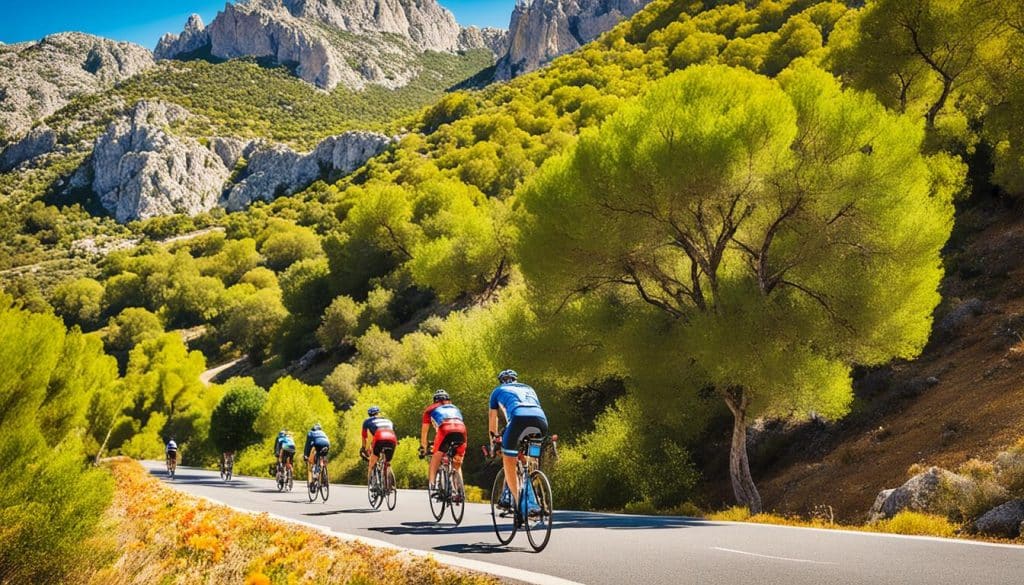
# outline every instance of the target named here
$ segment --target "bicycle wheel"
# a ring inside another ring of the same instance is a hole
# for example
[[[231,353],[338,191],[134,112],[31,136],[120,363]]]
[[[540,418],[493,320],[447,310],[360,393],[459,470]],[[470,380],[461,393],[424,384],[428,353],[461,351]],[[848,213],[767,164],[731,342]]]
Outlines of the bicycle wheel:
[[[451,516],[456,526],[460,525],[465,511],[465,488],[458,472],[453,470],[451,474],[450,488],[449,488]]]
[[[389,511],[395,509],[397,502],[397,485],[394,473],[390,466],[387,466],[385,480],[385,494]]]
[[[277,485],[279,492],[283,492],[286,484],[286,478],[285,471],[279,464],[275,477]]]
[[[329,496],[329,480],[328,469],[326,463],[322,466],[321,471],[320,485],[319,487],[320,495],[323,501],[326,502]]]
[[[220,468],[220,476],[223,482],[224,479],[225,481],[226,475],[225,468],[223,464],[224,463],[221,463]]]
[[[447,492],[446,488],[447,482],[447,476],[445,468],[441,466],[435,475],[434,482],[435,490],[431,493],[428,489],[428,498],[432,514],[435,520],[439,522],[443,516],[447,502]]]
[[[379,466],[374,468],[368,484],[368,496],[371,507],[375,510],[379,510],[384,498],[382,488],[382,482],[380,478],[380,470]]]
[[[317,497],[319,491],[319,487],[318,483],[319,479],[319,474],[317,469],[314,469],[307,484],[307,493],[310,502],[314,502]]]
[[[287,491],[292,492],[294,485],[294,479],[293,474],[291,469],[286,469],[286,485]]]
[[[542,551],[548,545],[553,524],[553,507],[552,492],[549,480],[541,470],[535,470],[530,475],[530,482],[539,510],[535,513],[530,513],[524,522],[528,538],[531,545],[536,552]],[[527,495],[524,490],[523,496]]]
[[[233,475],[233,462],[229,462],[229,463],[226,470],[226,476],[225,481],[231,482]]]
[[[514,510],[509,507],[503,506],[501,501],[503,493],[505,490],[505,475],[502,469],[498,474],[493,485],[490,499],[492,520],[497,538],[502,545],[506,545],[511,542],[515,535],[517,527]]]

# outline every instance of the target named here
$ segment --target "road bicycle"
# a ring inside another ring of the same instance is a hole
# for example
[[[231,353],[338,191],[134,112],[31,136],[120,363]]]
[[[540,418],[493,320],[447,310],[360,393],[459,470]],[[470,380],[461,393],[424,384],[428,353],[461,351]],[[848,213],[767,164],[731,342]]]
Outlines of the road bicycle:
[[[454,460],[455,454],[461,443],[450,442],[443,456],[433,482],[434,488],[431,492],[428,488],[428,497],[432,514],[435,520],[440,522],[446,509],[450,510],[452,519],[457,527],[461,523],[465,509],[465,489],[460,474],[454,467]],[[429,458],[433,453],[433,445],[429,445],[429,451],[424,455]]]
[[[549,438],[538,434],[524,437],[518,446],[517,473],[519,480],[519,493],[513,510],[510,491],[505,482],[505,474],[503,469],[499,471],[492,488],[490,501],[492,520],[499,542],[504,546],[510,543],[520,527],[524,527],[531,546],[536,553],[541,551],[548,545],[553,523],[553,497],[549,479],[539,468],[539,459],[545,447],[549,444],[557,457],[557,434]],[[484,446],[484,456],[493,457],[500,453],[500,436],[494,447]]]
[[[168,476],[173,479],[175,477],[176,467],[176,457],[166,456],[166,464]]]
[[[233,465],[234,459],[233,454],[222,455],[220,463],[220,475],[223,481],[231,481],[233,474]]]
[[[325,503],[329,495],[329,485],[327,461],[324,452],[318,452],[315,457],[314,464],[308,484],[308,495],[310,502],[316,501],[318,494]]]
[[[292,466],[283,464],[279,461],[277,465],[275,477],[276,479],[278,490],[282,492],[286,490],[290,492],[292,491],[294,482]]]
[[[371,474],[368,484],[368,498],[371,506],[374,510],[378,510],[386,500],[388,509],[393,511],[397,503],[397,486],[394,474],[387,457],[382,452]],[[365,456],[368,461],[368,455]]]

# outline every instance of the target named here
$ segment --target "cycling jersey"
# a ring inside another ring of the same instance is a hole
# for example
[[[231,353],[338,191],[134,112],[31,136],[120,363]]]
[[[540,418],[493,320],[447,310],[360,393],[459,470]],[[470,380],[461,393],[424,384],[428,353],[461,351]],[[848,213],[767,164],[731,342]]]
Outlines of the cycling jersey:
[[[504,412],[507,424],[502,440],[502,453],[507,456],[514,457],[518,454],[518,446],[524,438],[533,435],[547,435],[548,425],[545,413],[541,407],[539,399],[534,389],[526,384],[514,382],[500,385],[492,392],[489,405],[491,409],[500,409]]]
[[[174,440],[168,442],[166,446],[165,451],[167,455],[176,454],[178,447]]]
[[[383,453],[388,461],[393,457],[394,450],[397,445],[397,437],[394,431],[394,426],[392,421],[386,418],[379,416],[372,416],[364,420],[362,431],[362,438],[364,442],[368,435],[372,437],[372,445],[371,450],[373,454],[379,456]]]
[[[461,411],[454,405],[450,403],[436,403],[426,408],[423,414],[422,423],[427,424],[433,422],[435,427],[439,426],[448,420],[456,420],[460,421],[464,420]]]
[[[275,442],[274,451],[275,455],[278,455],[282,450],[285,451],[296,452],[296,445],[292,437],[285,436],[283,437],[278,437]]]
[[[311,430],[307,435],[303,453],[305,458],[308,458],[311,451],[314,446],[319,451],[330,447],[330,441],[326,433],[322,430]]]

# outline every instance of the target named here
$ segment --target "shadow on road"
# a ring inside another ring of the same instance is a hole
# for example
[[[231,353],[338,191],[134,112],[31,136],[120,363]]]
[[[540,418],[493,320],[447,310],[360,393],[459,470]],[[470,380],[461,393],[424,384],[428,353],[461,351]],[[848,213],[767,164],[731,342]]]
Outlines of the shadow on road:
[[[464,543],[452,544],[434,547],[434,550],[459,554],[489,554],[502,553],[527,552],[526,548],[505,546],[495,543],[485,543],[479,542],[470,544]]]
[[[404,522],[399,526],[370,527],[369,530],[380,532],[391,535],[432,535],[441,533],[448,534],[464,534],[492,532],[493,528],[491,524],[481,525],[465,525],[455,526],[451,524],[443,524],[431,522],[418,521],[420,522]]]
[[[338,510],[334,510],[319,512],[304,513],[305,516],[325,516],[341,514],[365,514],[378,512],[378,510],[368,509],[340,509]]]
[[[609,515],[596,513],[573,511],[555,511],[553,529],[557,530],[577,528],[634,529],[666,529],[714,526],[705,521],[695,519],[676,517]]]

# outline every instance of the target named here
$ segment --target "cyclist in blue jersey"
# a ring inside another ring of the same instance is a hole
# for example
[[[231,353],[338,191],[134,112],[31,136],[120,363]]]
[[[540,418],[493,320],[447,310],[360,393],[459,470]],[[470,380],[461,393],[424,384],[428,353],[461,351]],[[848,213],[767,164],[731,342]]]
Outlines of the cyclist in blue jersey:
[[[442,389],[438,389],[433,396],[433,404],[424,410],[422,418],[420,455],[421,459],[426,455],[428,434],[431,424],[436,430],[433,454],[429,463],[428,490],[432,492],[435,487],[433,483],[443,456],[450,446],[456,446],[452,463],[461,481],[462,477],[461,469],[468,442],[467,431],[461,411],[453,404],[448,393]]]
[[[297,447],[291,434],[282,429],[275,441],[274,449],[274,453],[278,460],[278,464],[282,464],[288,469],[292,469],[295,454]]]
[[[306,439],[304,447],[304,457],[307,461],[307,469],[308,481],[312,481],[312,469],[314,465],[316,455],[322,455],[326,458],[328,452],[330,447],[330,441],[327,435],[322,429],[320,424],[316,423],[308,433]]]
[[[380,456],[384,456],[389,463],[392,459],[398,442],[393,423],[390,419],[382,416],[380,408],[372,405],[367,412],[368,417],[364,421],[361,433],[362,440],[360,453],[368,462],[367,482],[370,483],[370,478]]]
[[[518,454],[518,447],[523,438],[533,434],[548,435],[548,423],[536,392],[532,387],[518,382],[518,374],[513,370],[504,370],[498,374],[499,385],[492,391],[489,402],[489,418],[488,425],[492,443],[497,441],[498,415],[500,409],[507,423],[503,436],[500,438],[503,464],[507,486],[514,499],[519,493],[519,482],[516,465]]]

